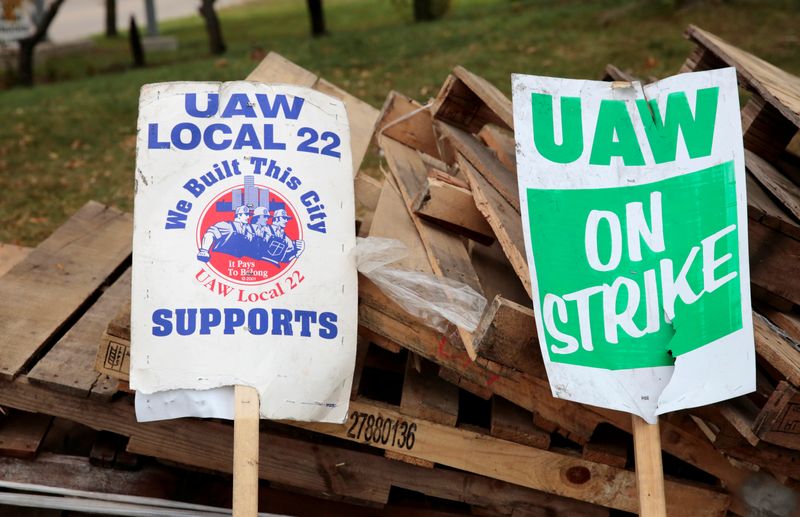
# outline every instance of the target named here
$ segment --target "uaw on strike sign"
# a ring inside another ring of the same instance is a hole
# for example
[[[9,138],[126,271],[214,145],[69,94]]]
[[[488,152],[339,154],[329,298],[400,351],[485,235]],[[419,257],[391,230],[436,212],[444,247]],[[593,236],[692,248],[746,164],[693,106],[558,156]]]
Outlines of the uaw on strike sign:
[[[261,395],[261,415],[268,418],[340,422],[346,415],[354,364],[357,315],[353,187],[348,122],[342,102],[307,88],[244,82],[218,83],[177,82],[147,85],[141,91],[137,149],[133,277],[131,386],[144,394],[176,389],[206,389],[239,384],[254,386]]]
[[[652,423],[658,414],[742,395],[755,389],[755,371],[747,244],[745,174],[735,69],[727,69],[680,75],[643,87],[638,83],[612,83],[514,75],[513,98],[521,208],[532,281],[538,335],[552,391],[558,397],[637,414]]]

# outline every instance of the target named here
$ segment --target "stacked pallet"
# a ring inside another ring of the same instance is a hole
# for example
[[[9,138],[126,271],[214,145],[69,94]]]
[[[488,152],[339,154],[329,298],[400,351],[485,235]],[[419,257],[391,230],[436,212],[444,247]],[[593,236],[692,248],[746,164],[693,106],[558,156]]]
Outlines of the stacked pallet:
[[[460,281],[484,295],[489,302],[476,330],[434,330],[407,312],[365,277],[359,277],[359,342],[350,414],[345,425],[263,422],[260,473],[269,500],[279,489],[411,515],[607,515],[638,511],[629,415],[552,398],[537,343],[517,191],[511,103],[496,87],[462,67],[455,67],[435,99],[425,105],[392,91],[380,112],[276,54],[270,54],[247,79],[298,84],[329,93],[345,101],[352,130],[354,171],[373,141],[385,161],[385,179],[380,182],[360,171],[354,178],[359,205],[358,234],[401,240],[411,253],[391,266]],[[698,45],[683,70],[699,70],[734,64],[750,99],[742,112],[747,161],[754,318],[758,364],[758,391],[746,397],[665,416],[661,423],[669,516],[748,515],[752,507],[786,516],[800,477],[800,328],[797,254],[800,248],[800,158],[788,150],[800,124],[800,80],[692,26],[686,35]],[[96,453],[110,465],[128,465],[139,456],[217,472],[231,472],[232,434],[229,424],[195,419],[136,424],[129,394],[124,392],[129,338],[131,216],[91,202],[1,278],[0,333],[0,405],[16,409],[0,428],[0,447],[11,434],[23,438],[15,448],[33,456],[53,416],[112,434],[111,444]],[[34,461],[14,460],[13,475],[24,481],[54,458],[45,456]],[[609,65],[606,79],[626,81],[632,77]],[[354,506],[330,515],[360,515]],[[45,415],[46,426],[24,411]],[[397,501],[414,499],[415,511]]]

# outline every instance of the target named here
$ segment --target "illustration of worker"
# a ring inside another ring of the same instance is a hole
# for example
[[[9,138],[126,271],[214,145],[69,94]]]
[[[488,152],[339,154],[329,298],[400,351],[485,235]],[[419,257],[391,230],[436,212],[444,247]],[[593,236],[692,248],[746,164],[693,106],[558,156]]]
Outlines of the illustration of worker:
[[[255,246],[258,250],[257,256],[250,255],[260,260],[264,260],[278,266],[282,263],[286,263],[301,255],[305,247],[304,240],[293,240],[285,232],[286,224],[293,218],[283,209],[278,209],[273,212],[271,218],[271,223],[267,223],[270,217],[268,210],[264,207],[257,207],[254,211],[252,224],[254,235]]]
[[[213,251],[227,254],[235,257],[252,256],[254,234],[253,227],[249,223],[250,207],[243,205],[235,209],[234,221],[221,221],[209,227],[202,238],[201,245],[197,255],[198,261],[207,262],[211,259],[210,254],[213,246]]]

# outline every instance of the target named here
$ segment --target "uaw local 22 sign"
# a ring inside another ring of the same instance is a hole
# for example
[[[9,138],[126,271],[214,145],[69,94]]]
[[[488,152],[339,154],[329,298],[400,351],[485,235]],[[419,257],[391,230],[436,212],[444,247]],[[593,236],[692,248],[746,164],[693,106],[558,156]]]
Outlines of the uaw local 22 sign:
[[[658,414],[742,395],[756,389],[747,241],[745,175],[737,88],[734,68],[675,76],[650,85],[573,80],[519,75],[513,75],[513,101],[519,188],[539,340],[553,394],[561,398],[634,413],[653,423]]]
[[[137,148],[133,274],[131,386],[144,394],[173,389],[205,389],[238,384],[252,385],[260,392],[262,417],[340,423],[346,416],[354,364],[357,318],[357,275],[353,251],[355,244],[353,184],[348,122],[343,102],[306,88],[245,82],[217,83],[178,82],[146,85],[141,90]]]

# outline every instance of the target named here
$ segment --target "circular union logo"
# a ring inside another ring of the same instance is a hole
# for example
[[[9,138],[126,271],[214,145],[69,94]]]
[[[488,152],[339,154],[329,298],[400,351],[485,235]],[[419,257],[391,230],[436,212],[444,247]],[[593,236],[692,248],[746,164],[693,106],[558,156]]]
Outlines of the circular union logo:
[[[254,184],[251,177],[245,177],[245,184],[225,191],[212,200],[204,209],[199,220],[196,236],[198,250],[196,259],[207,264],[211,270],[232,282],[245,285],[259,285],[278,279],[291,268],[305,248],[301,225],[294,208],[288,200],[277,192],[264,186]]]

